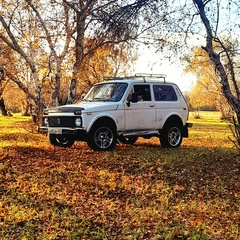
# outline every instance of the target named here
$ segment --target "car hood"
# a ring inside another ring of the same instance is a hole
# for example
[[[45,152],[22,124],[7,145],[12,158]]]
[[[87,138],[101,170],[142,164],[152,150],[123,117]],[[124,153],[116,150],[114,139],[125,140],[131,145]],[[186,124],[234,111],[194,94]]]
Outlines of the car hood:
[[[50,108],[48,110],[49,113],[61,113],[73,112],[77,110],[85,111],[89,112],[89,111],[93,112],[94,111],[101,111],[112,110],[116,110],[118,107],[118,103],[114,102],[86,102],[82,101],[82,102],[75,104],[70,104],[56,107]]]

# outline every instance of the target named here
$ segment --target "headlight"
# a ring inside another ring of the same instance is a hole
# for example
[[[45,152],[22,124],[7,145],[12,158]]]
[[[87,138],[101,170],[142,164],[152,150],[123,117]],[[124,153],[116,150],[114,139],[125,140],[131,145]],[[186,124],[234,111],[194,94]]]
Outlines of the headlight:
[[[48,126],[49,122],[48,123],[48,118],[44,118],[43,122],[45,126]]]
[[[75,121],[75,125],[76,127],[80,127],[82,123],[82,122],[81,118],[76,118]]]

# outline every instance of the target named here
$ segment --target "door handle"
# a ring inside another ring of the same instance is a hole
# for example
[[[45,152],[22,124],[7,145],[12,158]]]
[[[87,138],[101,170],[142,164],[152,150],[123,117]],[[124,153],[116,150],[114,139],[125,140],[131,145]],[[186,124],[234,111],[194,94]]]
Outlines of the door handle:
[[[154,104],[150,104],[149,107],[154,107],[155,105]]]

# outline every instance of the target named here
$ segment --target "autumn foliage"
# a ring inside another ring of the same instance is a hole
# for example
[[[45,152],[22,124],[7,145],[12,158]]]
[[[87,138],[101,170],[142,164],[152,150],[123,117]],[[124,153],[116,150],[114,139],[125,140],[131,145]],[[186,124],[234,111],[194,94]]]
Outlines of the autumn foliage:
[[[7,239],[180,239],[238,239],[240,235],[239,227],[240,209],[240,161],[239,152],[233,149],[231,143],[228,138],[231,133],[226,122],[219,122],[219,118],[216,114],[196,120],[191,119],[195,126],[190,130],[190,139],[184,139],[182,147],[178,149],[164,149],[160,147],[158,139],[147,140],[139,139],[134,146],[119,144],[112,152],[95,152],[89,149],[85,143],[77,143],[70,149],[52,147],[48,142],[46,137],[36,133],[28,118],[15,115],[11,118],[5,117],[0,118],[0,215],[0,239]]]

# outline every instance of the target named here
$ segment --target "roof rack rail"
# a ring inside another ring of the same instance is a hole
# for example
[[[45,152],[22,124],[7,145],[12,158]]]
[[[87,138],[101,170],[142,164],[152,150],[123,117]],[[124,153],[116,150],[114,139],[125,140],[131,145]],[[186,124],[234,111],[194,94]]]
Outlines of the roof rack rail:
[[[137,73],[136,72],[135,77],[139,77],[143,78],[144,82],[146,79],[147,78],[161,78],[165,81],[163,82],[166,82],[166,77],[168,77],[164,74],[155,74],[141,73]]]
[[[126,76],[122,77],[104,77],[105,80],[120,80],[129,79],[133,79],[137,77],[135,76]]]
[[[118,80],[131,79],[142,78],[144,81],[145,83],[146,79],[156,78],[154,79],[158,78],[162,78],[164,81],[165,84],[166,82],[166,77],[168,77],[164,74],[156,74],[140,73],[136,73],[136,74],[132,76],[116,77],[106,77],[103,79],[110,80]]]

